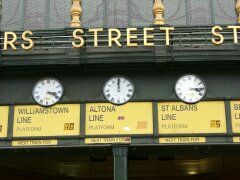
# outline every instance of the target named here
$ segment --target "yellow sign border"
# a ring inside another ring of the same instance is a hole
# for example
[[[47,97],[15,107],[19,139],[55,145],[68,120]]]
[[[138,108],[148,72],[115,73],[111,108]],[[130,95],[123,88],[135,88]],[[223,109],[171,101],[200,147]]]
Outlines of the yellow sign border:
[[[153,135],[153,117],[152,102],[130,102],[121,106],[117,106],[110,103],[86,103],[85,118],[85,135],[108,135],[112,136],[121,135]]]
[[[54,137],[80,136],[80,130],[81,108],[80,104],[57,104],[57,105],[47,108],[36,105],[18,105],[14,106],[13,132],[13,137]],[[58,111],[55,114],[54,110]]]
[[[180,134],[187,134],[191,136],[190,134],[223,134],[227,133],[227,121],[225,109],[225,101],[203,101],[196,104],[186,104],[182,102],[158,102],[158,126],[159,134],[162,135],[166,134],[170,134],[178,136]]]

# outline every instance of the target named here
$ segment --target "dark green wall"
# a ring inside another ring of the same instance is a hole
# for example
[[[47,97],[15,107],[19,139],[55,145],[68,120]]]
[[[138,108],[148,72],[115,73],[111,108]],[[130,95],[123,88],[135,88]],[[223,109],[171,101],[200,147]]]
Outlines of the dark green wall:
[[[144,101],[167,100],[178,100],[174,93],[174,85],[179,76],[188,73],[194,73],[202,77],[205,81],[207,85],[207,90],[206,99],[212,100],[219,99],[223,100],[230,98],[240,98],[240,73],[239,68],[205,68],[190,67],[186,68],[169,67],[149,68],[143,70],[131,68],[125,69],[101,67],[90,70],[87,70],[83,68],[79,69],[66,69],[56,70],[52,69],[41,71],[36,69],[31,71],[29,69],[24,72],[18,73],[9,71],[9,73],[2,71],[0,81],[1,88],[0,89],[0,104],[22,104],[35,103],[31,97],[32,88],[36,81],[42,77],[51,76],[58,78],[63,84],[65,89],[65,93],[61,102],[64,103],[98,101],[104,101],[104,98],[102,94],[102,88],[105,81],[110,77],[114,75],[123,75],[129,77],[134,83],[136,90],[133,101]]]

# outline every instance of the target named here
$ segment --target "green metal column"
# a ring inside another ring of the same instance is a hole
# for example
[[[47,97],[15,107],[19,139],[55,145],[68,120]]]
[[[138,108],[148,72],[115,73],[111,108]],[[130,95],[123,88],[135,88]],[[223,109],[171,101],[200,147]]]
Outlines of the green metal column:
[[[127,180],[128,178],[128,163],[127,159],[128,151],[128,146],[116,145],[117,146],[113,146],[114,165],[114,180]]]

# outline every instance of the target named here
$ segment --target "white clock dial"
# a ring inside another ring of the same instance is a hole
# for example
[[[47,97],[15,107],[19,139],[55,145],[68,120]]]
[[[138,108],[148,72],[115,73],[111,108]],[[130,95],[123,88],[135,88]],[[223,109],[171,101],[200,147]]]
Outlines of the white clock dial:
[[[175,92],[178,97],[183,101],[187,103],[195,103],[199,101],[205,96],[206,92],[206,85],[204,81],[198,76],[193,74],[186,74],[188,75],[184,75],[177,80],[175,87]]]
[[[115,76],[111,78],[105,83],[105,84],[103,88],[103,93],[106,99],[112,103],[118,105],[123,104],[129,101],[133,96],[135,89],[133,84],[128,78],[121,76]]]
[[[63,87],[60,81],[54,78],[47,78],[49,77],[41,79],[34,85],[32,93],[33,98],[39,105],[44,106],[51,106],[55,104],[62,98],[63,92]]]

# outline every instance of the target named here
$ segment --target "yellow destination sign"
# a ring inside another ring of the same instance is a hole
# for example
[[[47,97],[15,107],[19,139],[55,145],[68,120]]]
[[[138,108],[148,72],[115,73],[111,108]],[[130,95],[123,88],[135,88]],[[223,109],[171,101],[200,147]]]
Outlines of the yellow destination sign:
[[[130,134],[153,134],[153,120],[152,107],[152,103],[147,102],[145,103],[128,103],[124,105],[120,106],[115,106],[109,103],[92,103],[86,105],[86,135],[95,135]]]
[[[225,107],[224,102],[216,101],[212,101],[210,102],[200,102],[196,104],[187,104],[180,102],[175,102],[159,103],[158,108],[159,134],[191,134],[198,133],[196,134],[207,133],[227,133],[226,122]]]
[[[12,146],[48,146],[57,145],[58,143],[58,141],[56,140],[19,140],[15,141],[12,141]]]
[[[160,138],[159,141],[161,143],[165,143],[167,144],[170,143],[168,144],[173,143],[204,143],[206,142],[206,138],[204,137],[168,137],[166,138]]]
[[[86,138],[85,140],[85,144],[112,144],[117,143],[130,144],[131,142],[131,137],[112,137],[110,138]]]
[[[231,110],[231,115],[232,125],[232,129],[233,133],[240,133],[240,101],[232,101],[230,102]]]
[[[5,106],[0,106],[0,138],[5,138],[7,137],[8,121],[9,107]]]
[[[15,106],[14,113],[14,118],[13,137],[25,137],[58,136],[71,136],[80,135],[80,104],[72,104],[70,105],[63,104],[50,107],[46,108],[39,106]]]
[[[238,143],[240,143],[240,137],[233,137],[233,142]]]

